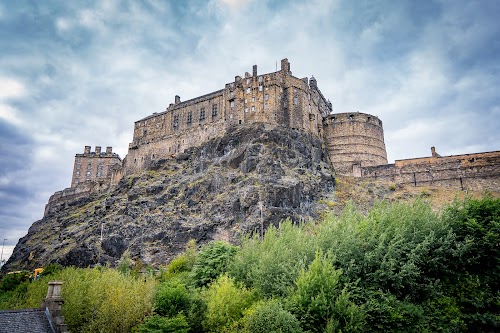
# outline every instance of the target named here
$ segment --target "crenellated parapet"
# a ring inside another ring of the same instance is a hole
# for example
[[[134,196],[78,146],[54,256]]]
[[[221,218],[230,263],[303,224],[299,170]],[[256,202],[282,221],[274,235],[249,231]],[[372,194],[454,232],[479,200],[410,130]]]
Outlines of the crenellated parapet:
[[[76,154],[75,157],[73,173],[71,185],[72,188],[86,182],[94,182],[100,185],[100,187],[107,186],[115,183],[114,181],[118,172],[120,172],[122,160],[118,154],[112,152],[112,147],[107,146],[105,151],[102,151],[100,146],[96,146],[93,152],[91,150],[91,146],[85,146],[84,153]]]

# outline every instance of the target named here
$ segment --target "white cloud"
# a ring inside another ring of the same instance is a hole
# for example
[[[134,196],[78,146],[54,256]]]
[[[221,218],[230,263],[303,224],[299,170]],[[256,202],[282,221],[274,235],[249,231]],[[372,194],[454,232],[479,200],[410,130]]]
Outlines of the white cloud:
[[[26,90],[24,85],[20,82],[17,80],[9,78],[4,77],[0,77],[0,100],[4,100],[8,99],[17,98],[24,96],[26,94]]]

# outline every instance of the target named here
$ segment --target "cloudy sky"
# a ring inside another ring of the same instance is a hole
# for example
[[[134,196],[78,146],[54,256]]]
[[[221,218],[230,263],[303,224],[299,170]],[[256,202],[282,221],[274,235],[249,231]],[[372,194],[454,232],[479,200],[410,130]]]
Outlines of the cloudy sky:
[[[500,150],[500,22],[498,18],[500,2],[496,0],[465,1],[459,0],[440,1],[340,0],[216,0],[196,1],[124,0],[52,1],[0,1],[0,243],[6,237],[4,259],[33,222],[43,216],[44,206],[51,194],[70,185],[74,154],[82,152],[85,145],[111,146],[124,158],[131,138],[134,121],[164,110],[177,93],[184,100],[217,90],[258,64],[259,73],[272,72],[282,58],[288,58],[294,75],[298,77],[315,76],[324,95],[332,101],[335,112],[364,112],[379,116],[383,120],[389,161],[430,155],[430,146],[435,146],[441,155]]]

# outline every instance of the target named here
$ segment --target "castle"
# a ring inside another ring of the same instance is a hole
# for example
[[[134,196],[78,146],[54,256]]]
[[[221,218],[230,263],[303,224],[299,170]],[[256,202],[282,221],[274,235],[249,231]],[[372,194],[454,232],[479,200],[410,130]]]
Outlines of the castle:
[[[282,126],[316,136],[324,142],[325,152],[336,174],[393,181],[398,184],[433,185],[445,186],[464,190],[468,189],[500,191],[500,152],[494,152],[442,157],[437,154],[433,148],[431,157],[401,160],[388,165],[382,122],[378,117],[363,113],[333,113],[331,102],[325,98],[319,89],[315,78],[300,78],[293,76],[287,59],[282,59],[280,71],[259,75],[255,64],[251,74],[247,72],[243,77],[238,76],[220,90],[182,102],[179,96],[163,112],[155,113],[135,122],[132,141],[129,145],[128,154],[123,160],[108,147],[104,154],[98,146],[93,153],[87,145],[83,154],[76,154],[75,159],[71,188],[57,192],[50,198],[49,203],[88,192],[104,190],[114,185],[123,177],[144,170],[152,161],[172,157],[191,147],[198,146],[229,131],[236,126],[252,123],[263,123],[269,128]]]

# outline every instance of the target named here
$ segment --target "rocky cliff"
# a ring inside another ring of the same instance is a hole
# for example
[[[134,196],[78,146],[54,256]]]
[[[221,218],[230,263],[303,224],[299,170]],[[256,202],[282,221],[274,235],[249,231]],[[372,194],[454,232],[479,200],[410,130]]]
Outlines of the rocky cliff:
[[[222,239],[237,242],[242,233],[258,232],[286,218],[296,221],[306,221],[316,218],[323,207],[319,202],[322,197],[331,195],[335,183],[320,140],[313,136],[285,128],[266,129],[262,124],[233,127],[222,137],[168,159],[152,161],[145,172],[123,178],[118,185],[107,192],[70,199],[50,207],[43,218],[32,225],[27,235],[20,240],[4,269],[11,270],[41,266],[54,262],[66,265],[87,266],[99,263],[115,264],[125,251],[129,251],[132,259],[155,265],[163,265],[184,249],[188,239],[194,239],[200,244],[215,239]]]

